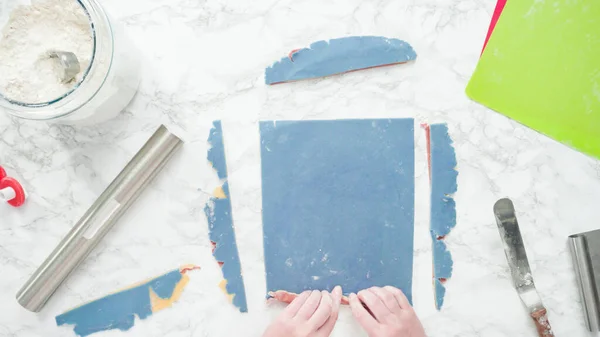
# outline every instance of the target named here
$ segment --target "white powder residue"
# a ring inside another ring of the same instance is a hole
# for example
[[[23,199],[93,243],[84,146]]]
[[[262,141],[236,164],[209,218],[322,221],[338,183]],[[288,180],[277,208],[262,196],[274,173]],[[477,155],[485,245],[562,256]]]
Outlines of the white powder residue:
[[[0,93],[9,99],[26,103],[39,103],[51,101],[72,90],[75,85],[80,82],[89,65],[93,50],[93,40],[90,22],[86,12],[76,0],[33,0],[31,5],[22,5],[17,7],[12,11],[7,23],[2,29],[0,40]],[[55,70],[56,61],[49,58],[47,54],[49,50],[73,52],[80,62],[81,70],[74,80],[68,83],[61,83],[60,79]]]

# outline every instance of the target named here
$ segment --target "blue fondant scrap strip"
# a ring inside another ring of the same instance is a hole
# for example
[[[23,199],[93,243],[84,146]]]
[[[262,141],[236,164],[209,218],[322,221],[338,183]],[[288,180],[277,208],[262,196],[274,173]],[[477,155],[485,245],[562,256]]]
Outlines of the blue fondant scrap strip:
[[[213,254],[216,260],[223,263],[222,268],[223,277],[227,282],[226,288],[228,293],[234,295],[233,304],[240,309],[241,312],[247,312],[247,306],[245,290],[241,269],[241,265],[236,240],[232,214],[232,210],[230,194],[227,180],[227,170],[222,129],[220,121],[215,121],[208,140],[211,146],[208,152],[207,159],[210,161],[217,172],[219,179],[224,180],[222,187],[225,198],[220,198],[213,196],[206,205],[204,210],[208,221],[210,240],[216,244]]]
[[[266,84],[272,84],[327,76],[362,69],[411,61],[416,59],[416,54],[412,47],[406,42],[398,39],[372,36],[355,36],[315,42],[308,47],[294,52],[275,63],[265,71],[265,78]]]
[[[446,290],[445,286],[437,279],[435,279],[434,282],[435,292],[436,294],[435,299],[436,307],[439,311],[442,308],[444,301]]]
[[[430,227],[433,244],[433,259],[437,309],[442,308],[445,291],[444,285],[439,280],[452,277],[453,263],[452,256],[444,241],[445,237],[456,225],[456,206],[453,196],[457,189],[457,178],[458,174],[456,170],[457,162],[453,142],[448,133],[448,128],[446,124],[431,124],[430,129],[431,187],[431,212]]]
[[[149,290],[152,289],[160,298],[167,299],[171,297],[177,284],[181,279],[183,274],[177,269],[135,287],[118,292],[88,303],[60,315],[56,317],[56,322],[58,326],[67,324],[74,325],[74,332],[79,336],[86,336],[101,331],[116,329],[124,331],[129,330],[134,324],[136,316],[143,320],[152,314],[152,309]]]
[[[346,294],[374,286],[392,285],[402,289],[412,302],[413,233],[414,229],[414,119],[359,119],[352,120],[308,121],[266,121],[260,123],[262,175],[264,247],[267,284],[267,292],[282,290],[298,293],[308,289],[330,290],[340,284]]]
[[[227,169],[226,162],[222,129],[221,121],[213,121],[213,127],[210,131],[208,141],[211,147],[209,149],[207,155],[207,159],[215,170],[218,176],[218,178],[222,180],[227,178]]]
[[[447,279],[452,276],[452,271],[453,263],[451,254],[448,250],[446,245],[444,241],[432,237],[433,243],[433,258],[434,274],[436,278],[442,278]]]

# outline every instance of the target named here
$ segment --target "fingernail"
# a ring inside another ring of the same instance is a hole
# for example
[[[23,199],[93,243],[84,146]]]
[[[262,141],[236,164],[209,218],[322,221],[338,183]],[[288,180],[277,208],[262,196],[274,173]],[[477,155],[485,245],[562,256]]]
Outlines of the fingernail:
[[[356,297],[357,295],[354,293],[350,293],[349,296],[350,299],[352,299]]]

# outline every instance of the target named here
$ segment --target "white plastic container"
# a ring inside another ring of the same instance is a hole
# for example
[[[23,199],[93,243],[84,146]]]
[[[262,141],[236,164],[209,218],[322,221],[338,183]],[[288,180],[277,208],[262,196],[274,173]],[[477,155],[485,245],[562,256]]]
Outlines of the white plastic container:
[[[82,69],[84,76],[80,83],[64,95],[48,102],[40,103],[33,103],[14,101],[0,94],[0,109],[16,117],[32,120],[49,121],[68,124],[82,124],[86,125],[102,122],[115,117],[127,106],[137,91],[140,79],[138,52],[124,34],[121,26],[110,19],[99,3],[95,0],[68,0],[78,2],[89,16],[94,44],[93,56],[88,69]],[[0,13],[4,18],[6,15],[6,7],[4,13]]]

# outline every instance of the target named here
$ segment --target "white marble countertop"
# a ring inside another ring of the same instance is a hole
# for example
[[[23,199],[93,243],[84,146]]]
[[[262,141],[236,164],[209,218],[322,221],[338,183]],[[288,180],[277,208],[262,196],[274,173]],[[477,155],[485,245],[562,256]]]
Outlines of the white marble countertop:
[[[424,133],[417,128],[414,303],[430,337],[536,336],[535,330],[513,287],[491,207],[498,198],[509,196],[515,203],[533,275],[557,336],[587,336],[567,242],[568,234],[600,227],[600,163],[468,100],[463,91],[476,64],[494,5],[492,0],[317,1],[265,0],[250,1],[180,0],[104,0],[105,8],[124,25],[142,53],[143,81],[133,103],[116,119],[95,127],[81,128],[23,121],[0,114],[0,164],[24,184],[30,196],[26,205],[18,210],[0,204],[0,336],[73,336],[69,327],[55,327],[54,316],[77,305],[187,263],[199,264],[203,270],[192,273],[190,284],[176,305],[137,323],[129,332],[109,331],[96,336],[259,336],[281,307],[264,305],[265,285],[262,246],[258,119],[315,119],[385,117],[413,117],[419,122],[447,122],[456,147],[459,174],[457,200],[458,225],[447,239],[455,261],[454,277],[448,283],[445,308],[439,313],[433,307],[430,240],[428,230],[428,187]],[[161,122],[179,134],[187,144],[79,269],[63,285],[40,314],[31,314],[15,303],[16,292]],[[352,35],[379,35],[404,39],[413,45],[419,56],[415,63],[352,73],[325,79],[268,87],[264,85],[263,69],[291,50],[319,40]],[[221,273],[211,254],[207,225],[202,209],[218,179],[206,161],[207,135],[214,119],[223,119],[235,222],[249,304],[250,314],[240,314],[217,288]],[[333,336],[364,336],[344,307]]]

